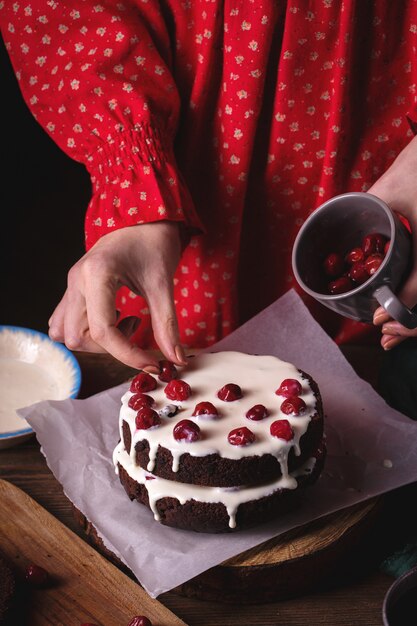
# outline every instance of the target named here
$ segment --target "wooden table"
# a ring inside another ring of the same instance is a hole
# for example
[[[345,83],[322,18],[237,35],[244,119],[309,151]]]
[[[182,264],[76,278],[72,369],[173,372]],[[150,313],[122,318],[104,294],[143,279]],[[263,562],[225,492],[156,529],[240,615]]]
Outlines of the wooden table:
[[[407,536],[417,524],[417,516],[411,512],[411,504],[417,495],[417,485],[410,485],[385,496],[383,510],[371,531],[362,542],[339,563],[332,579],[318,589],[305,596],[270,604],[250,606],[240,606],[201,601],[180,596],[171,592],[158,597],[161,601],[190,626],[280,626],[336,626],[380,626],[382,604],[385,593],[395,579],[379,570],[381,559],[403,544]],[[0,477],[14,483],[81,537],[85,537],[74,517],[72,506],[64,495],[61,487],[48,468],[34,437],[23,445],[0,451]],[[132,372],[105,356],[77,354],[83,371],[82,397],[119,383],[126,379]],[[361,377],[375,385],[382,351],[377,348],[362,348],[350,347],[343,351]]]

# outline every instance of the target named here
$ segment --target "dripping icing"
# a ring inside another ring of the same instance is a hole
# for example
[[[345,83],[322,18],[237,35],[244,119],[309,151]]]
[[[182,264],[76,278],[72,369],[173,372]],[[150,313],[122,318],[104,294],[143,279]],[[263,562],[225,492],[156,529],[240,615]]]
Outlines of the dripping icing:
[[[149,505],[156,521],[161,520],[157,508],[157,502],[164,497],[176,498],[182,505],[190,499],[204,503],[220,503],[224,505],[229,517],[229,528],[236,528],[236,515],[240,504],[272,495],[276,491],[280,489],[294,490],[297,486],[296,477],[311,473],[316,461],[314,457],[309,458],[301,467],[287,475],[269,483],[260,485],[241,488],[223,488],[194,485],[172,481],[154,476],[154,480],[146,480],[147,472],[142,468],[133,464],[123,446],[121,441],[114,451],[113,460],[116,467],[119,462],[132,479],[145,486],[148,493]]]

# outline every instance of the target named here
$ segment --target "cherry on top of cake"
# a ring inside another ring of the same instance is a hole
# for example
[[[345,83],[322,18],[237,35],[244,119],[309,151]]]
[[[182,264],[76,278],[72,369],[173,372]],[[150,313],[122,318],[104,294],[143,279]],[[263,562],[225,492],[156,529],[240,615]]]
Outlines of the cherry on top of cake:
[[[165,360],[160,362],[160,373],[157,377],[145,372],[138,373],[131,382],[129,392],[123,397],[123,403],[136,412],[135,416],[124,413],[124,419],[129,415],[131,424],[147,438],[145,431],[154,431],[165,425],[163,437],[169,437],[169,441],[187,444],[198,442],[207,444],[208,422],[220,422],[225,418],[233,418],[236,423],[231,424],[224,436],[228,451],[226,455],[237,456],[229,450],[250,446],[267,436],[288,443],[294,436],[294,428],[287,419],[288,427],[284,425],[270,427],[277,419],[282,421],[284,417],[295,418],[310,417],[316,411],[316,399],[307,378],[293,365],[272,356],[250,355],[231,351],[216,353],[204,353],[190,359],[189,365],[178,370],[175,365]],[[167,420],[175,416],[180,420],[170,426],[170,433],[166,432]],[[266,420],[267,424],[263,432],[257,424]],[[214,433],[210,430],[210,438]]]

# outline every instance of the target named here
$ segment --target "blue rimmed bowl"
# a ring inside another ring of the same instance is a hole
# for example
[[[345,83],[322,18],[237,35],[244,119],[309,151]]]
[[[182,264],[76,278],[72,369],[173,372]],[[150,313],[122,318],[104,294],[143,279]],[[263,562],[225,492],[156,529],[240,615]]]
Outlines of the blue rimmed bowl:
[[[81,371],[78,362],[72,353],[64,346],[51,340],[46,334],[30,329],[6,325],[0,326],[0,450],[23,442],[33,434],[33,430],[24,419],[17,414],[17,410],[43,400],[60,400],[77,397],[81,383]]]

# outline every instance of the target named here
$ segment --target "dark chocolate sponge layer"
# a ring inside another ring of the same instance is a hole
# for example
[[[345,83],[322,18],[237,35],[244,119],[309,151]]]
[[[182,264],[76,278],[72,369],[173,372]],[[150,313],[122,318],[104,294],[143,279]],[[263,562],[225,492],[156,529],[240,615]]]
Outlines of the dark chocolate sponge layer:
[[[327,450],[323,439],[312,456],[317,459],[311,473],[297,477],[298,486],[295,490],[283,489],[278,489],[269,496],[243,503],[239,506],[236,516],[236,528],[229,528],[229,516],[224,505],[220,503],[212,503],[200,502],[192,499],[182,504],[175,498],[165,497],[160,499],[157,503],[157,508],[162,524],[182,529],[212,533],[228,532],[248,528],[275,518],[297,505],[300,488],[313,484],[318,478],[322,470]],[[148,493],[145,486],[132,479],[123,467],[118,463],[120,481],[131,500],[135,500],[149,507]]]

